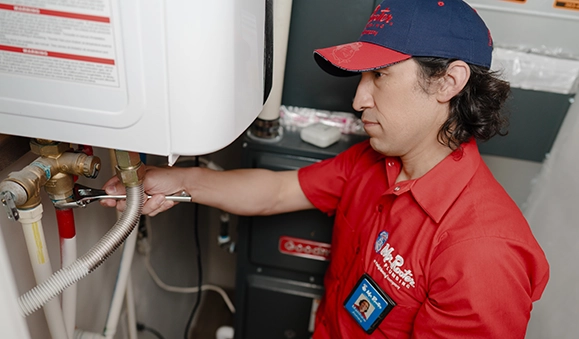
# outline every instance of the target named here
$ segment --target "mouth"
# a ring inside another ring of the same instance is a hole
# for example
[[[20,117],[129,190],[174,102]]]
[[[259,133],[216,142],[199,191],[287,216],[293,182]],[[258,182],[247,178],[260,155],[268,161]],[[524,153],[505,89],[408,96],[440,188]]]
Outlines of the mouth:
[[[366,120],[362,120],[362,122],[365,128],[373,126],[375,126],[379,125],[379,123],[371,121]]]

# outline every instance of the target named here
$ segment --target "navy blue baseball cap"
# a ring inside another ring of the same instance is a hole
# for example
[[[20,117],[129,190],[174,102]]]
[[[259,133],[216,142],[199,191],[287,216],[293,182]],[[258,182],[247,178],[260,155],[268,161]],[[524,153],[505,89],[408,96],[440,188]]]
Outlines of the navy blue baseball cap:
[[[373,12],[358,41],[351,43],[315,50],[314,57],[319,66],[330,74],[340,76],[354,75],[358,73],[383,68],[412,57],[437,57],[451,59],[458,59],[470,64],[490,68],[492,57],[493,43],[490,31],[475,10],[461,0],[384,0]]]

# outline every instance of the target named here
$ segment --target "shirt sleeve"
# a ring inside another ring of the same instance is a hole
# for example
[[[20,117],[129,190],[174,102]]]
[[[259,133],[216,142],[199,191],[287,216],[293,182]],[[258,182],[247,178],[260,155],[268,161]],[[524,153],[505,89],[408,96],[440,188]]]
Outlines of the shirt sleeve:
[[[332,158],[301,168],[298,173],[299,182],[303,192],[312,204],[321,211],[331,216],[334,215],[346,184],[356,162],[364,153],[371,150],[369,143],[367,141],[356,144],[345,151]]]
[[[428,294],[416,317],[412,335],[413,339],[428,338],[524,338],[532,307],[532,302],[540,297],[548,279],[548,265],[545,260],[525,244],[498,237],[485,237],[460,242],[444,250],[430,265]]]

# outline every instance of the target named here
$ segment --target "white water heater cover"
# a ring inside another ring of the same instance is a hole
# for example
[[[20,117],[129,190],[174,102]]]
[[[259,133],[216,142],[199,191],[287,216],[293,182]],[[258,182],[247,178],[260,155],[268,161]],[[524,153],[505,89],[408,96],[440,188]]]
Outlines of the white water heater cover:
[[[153,0],[149,1],[129,0],[58,1],[54,0],[8,0],[0,3],[0,133],[169,156],[174,161],[177,156],[206,154],[227,146],[246,129],[260,112],[263,106],[267,71],[264,65],[268,57],[266,16],[268,0]]]

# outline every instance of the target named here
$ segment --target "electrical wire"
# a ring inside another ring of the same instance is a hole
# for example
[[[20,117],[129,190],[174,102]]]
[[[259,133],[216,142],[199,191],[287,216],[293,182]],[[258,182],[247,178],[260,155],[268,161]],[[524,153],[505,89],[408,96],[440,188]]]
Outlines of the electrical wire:
[[[157,337],[159,339],[164,339],[164,338],[161,334],[161,333],[156,330],[152,328],[148,327],[141,323],[137,323],[137,330],[140,331],[145,331],[151,333]]]
[[[139,245],[140,251],[144,252],[144,260],[145,266],[149,274],[158,287],[169,292],[188,294],[189,293],[199,293],[199,287],[185,287],[173,286],[166,283],[159,277],[152,265],[150,260],[153,240],[153,232],[150,223],[145,223],[147,235],[147,239],[142,241],[147,241],[147,247],[144,247],[142,243]],[[236,311],[235,307],[228,295],[221,287],[209,284],[201,285],[201,291],[210,290],[216,292],[221,296],[231,313],[235,313]]]
[[[202,286],[202,268],[201,251],[200,246],[198,221],[199,219],[199,204],[195,202],[194,207],[194,235],[197,253],[198,280],[198,286]],[[190,315],[186,326],[184,332],[184,339],[188,339],[189,330],[193,320],[195,314],[200,304],[202,291],[200,291],[197,295],[196,301]],[[198,167],[199,165],[199,157],[195,157],[195,166]]]
[[[172,286],[167,284],[162,281],[155,271],[150,262],[149,255],[145,259],[145,265],[151,277],[158,286],[163,289],[170,292],[181,293],[195,293],[199,292],[199,287],[182,287]],[[205,284],[200,287],[202,291],[210,290],[219,293],[223,299],[231,313],[235,313],[235,307],[226,292],[222,288],[218,286]]]

